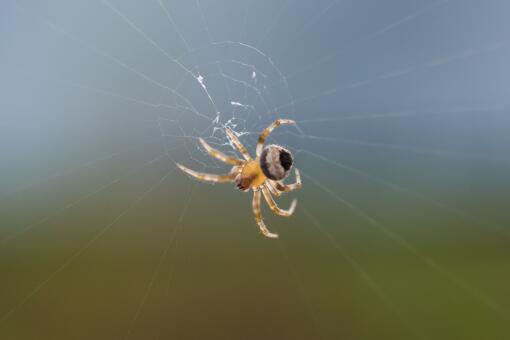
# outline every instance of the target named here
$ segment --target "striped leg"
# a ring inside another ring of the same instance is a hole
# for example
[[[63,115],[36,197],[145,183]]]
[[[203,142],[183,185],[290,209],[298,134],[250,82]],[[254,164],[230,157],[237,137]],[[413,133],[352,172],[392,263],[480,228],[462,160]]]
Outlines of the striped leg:
[[[215,183],[233,182],[235,178],[237,175],[237,173],[232,171],[227,175],[216,175],[198,172],[197,172],[177,163],[177,165],[182,171],[191,176],[198,179],[198,180]]]
[[[267,179],[266,182],[266,184],[272,195],[277,196],[275,197],[280,197],[282,194],[282,192],[276,189],[275,184],[277,182]]]
[[[252,203],[253,213],[254,213],[256,222],[262,234],[267,237],[272,238],[278,238],[278,235],[270,232],[267,228],[261,216],[260,205],[260,198],[261,200],[260,190],[256,188],[254,191],[253,199]]]
[[[208,144],[201,138],[199,138],[199,140],[201,144],[208,153],[209,155],[222,161],[225,163],[233,165],[240,165],[244,163],[244,161],[233,157],[228,156],[217,150],[213,148]]]
[[[303,186],[302,185],[300,173],[298,169],[295,169],[295,173],[296,179],[295,183],[287,185],[282,183],[281,181],[277,182],[273,181],[274,184],[276,188],[282,192],[288,192],[299,189]]]
[[[268,188],[265,186],[263,186],[262,189],[263,194],[266,201],[273,212],[278,215],[282,216],[287,217],[291,216],[294,212],[297,202],[296,198],[293,200],[289,209],[287,210],[282,209],[278,207],[271,195]]]
[[[226,133],[234,145],[246,160],[252,160],[251,155],[250,157],[249,153],[242,143],[241,143],[237,137],[230,129],[227,128],[225,129]]]
[[[257,143],[256,150],[256,157],[258,157],[261,155],[264,145],[266,139],[273,130],[277,127],[284,124],[295,124],[295,121],[291,120],[283,119],[278,119],[269,125],[260,135]]]

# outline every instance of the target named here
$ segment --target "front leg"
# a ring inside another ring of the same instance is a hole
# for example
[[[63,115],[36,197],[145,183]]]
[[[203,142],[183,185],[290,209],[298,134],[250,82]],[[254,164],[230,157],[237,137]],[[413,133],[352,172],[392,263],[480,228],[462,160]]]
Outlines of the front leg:
[[[245,163],[245,162],[239,159],[226,155],[219,151],[213,148],[201,138],[199,138],[199,141],[209,155],[225,163],[233,165],[241,165]]]
[[[214,183],[218,183],[233,182],[237,175],[237,172],[233,171],[227,175],[217,175],[199,172],[190,169],[178,163],[176,165],[184,172],[189,175],[197,179],[202,181]]]
[[[263,149],[264,145],[266,139],[273,130],[277,127],[284,124],[296,124],[295,121],[286,119],[280,119],[276,120],[267,127],[260,135],[257,143],[256,150],[256,157],[260,157],[261,154]]]
[[[225,130],[227,135],[230,139],[234,145],[245,159],[245,160],[249,161],[252,160],[251,156],[250,156],[248,151],[240,141],[237,137],[230,129],[226,128]]]

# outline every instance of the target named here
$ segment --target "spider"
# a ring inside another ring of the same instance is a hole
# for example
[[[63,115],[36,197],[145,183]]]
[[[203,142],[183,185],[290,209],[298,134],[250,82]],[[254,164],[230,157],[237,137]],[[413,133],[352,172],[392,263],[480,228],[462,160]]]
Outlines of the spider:
[[[293,165],[293,158],[291,152],[279,145],[264,145],[266,139],[275,128],[283,124],[295,124],[294,120],[278,119],[269,125],[259,136],[256,148],[256,158],[252,159],[247,150],[232,131],[226,128],[226,133],[234,145],[241,154],[244,160],[228,156],[208,145],[203,139],[199,138],[200,143],[210,156],[234,166],[227,175],[219,175],[197,172],[180,164],[176,165],[185,173],[199,180],[216,183],[234,182],[239,189],[245,192],[252,190],[253,194],[252,207],[256,222],[262,234],[270,238],[277,238],[278,235],[269,231],[262,218],[260,208],[261,192],[272,211],[277,215],[288,217],[292,215],[298,200],[293,200],[288,210],[280,209],[274,201],[272,194],[278,197],[283,193],[299,189],[302,185],[299,170],[295,169],[296,183],[287,185],[282,182],[289,175]]]

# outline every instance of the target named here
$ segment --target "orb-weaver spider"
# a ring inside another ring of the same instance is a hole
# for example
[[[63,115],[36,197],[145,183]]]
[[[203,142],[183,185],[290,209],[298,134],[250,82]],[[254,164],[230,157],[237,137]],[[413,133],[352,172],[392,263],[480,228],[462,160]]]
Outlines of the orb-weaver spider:
[[[256,148],[256,158],[252,159],[247,150],[232,131],[226,128],[226,134],[243,157],[244,160],[226,155],[210,146],[202,138],[198,139],[208,154],[215,158],[233,166],[230,172],[226,175],[219,175],[197,172],[180,164],[176,165],[184,172],[193,177],[203,181],[217,183],[234,182],[239,189],[245,191],[254,190],[252,207],[257,225],[264,236],[277,239],[278,235],[269,231],[262,218],[260,208],[261,192],[272,211],[277,215],[288,217],[292,215],[298,200],[293,200],[288,210],[280,209],[273,199],[272,194],[278,197],[284,192],[289,192],[301,188],[302,184],[299,171],[295,169],[296,182],[292,184],[287,185],[282,182],[289,175],[293,165],[293,158],[291,152],[279,145],[270,145],[264,146],[265,141],[269,134],[278,126],[284,124],[295,124],[294,120],[278,119],[271,124],[260,134]]]

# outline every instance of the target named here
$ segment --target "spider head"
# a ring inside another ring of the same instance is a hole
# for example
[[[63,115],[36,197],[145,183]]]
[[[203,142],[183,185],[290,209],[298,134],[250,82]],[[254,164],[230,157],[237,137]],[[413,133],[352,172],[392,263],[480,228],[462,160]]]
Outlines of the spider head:
[[[264,148],[262,153],[260,157],[260,166],[263,172],[266,177],[272,180],[281,180],[287,177],[292,169],[293,163],[293,159],[292,155],[290,151],[278,145],[269,145]]]

